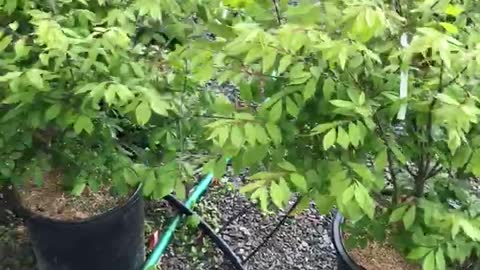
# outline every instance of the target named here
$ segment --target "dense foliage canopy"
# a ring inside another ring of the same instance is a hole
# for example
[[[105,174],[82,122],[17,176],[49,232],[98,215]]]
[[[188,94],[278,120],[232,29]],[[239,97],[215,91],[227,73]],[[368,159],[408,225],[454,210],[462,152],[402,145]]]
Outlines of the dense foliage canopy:
[[[36,180],[52,161],[68,163],[75,186],[95,185],[98,179],[112,179],[119,186],[144,180],[144,193],[160,197],[173,190],[184,194],[183,182],[191,175],[191,164],[177,157],[187,151],[203,152],[212,160],[204,168],[223,174],[227,158],[231,158],[236,171],[250,166],[252,174],[243,190],[267,212],[275,205],[282,209],[296,192],[302,199],[300,206],[306,207],[311,199],[324,214],[335,206],[352,221],[360,223],[370,237],[383,238],[388,226],[395,245],[411,259],[421,261],[425,270],[463,265],[477,259],[480,254],[480,203],[471,186],[471,177],[480,175],[480,150],[478,69],[480,65],[480,7],[475,1],[443,0],[406,1],[349,0],[301,1],[294,3],[284,0],[138,0],[132,1],[110,0],[0,0],[2,36],[0,41],[1,155],[4,162],[0,168],[2,178],[33,176]],[[149,139],[148,152],[142,151],[143,165],[133,163],[118,147],[121,135],[133,133]],[[218,85],[238,88],[239,96],[219,95],[210,90]]]

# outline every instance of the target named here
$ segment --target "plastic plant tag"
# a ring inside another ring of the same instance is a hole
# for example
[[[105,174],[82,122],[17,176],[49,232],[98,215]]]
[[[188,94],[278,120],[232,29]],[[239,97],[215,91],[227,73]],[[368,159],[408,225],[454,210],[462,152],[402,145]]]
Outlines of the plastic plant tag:
[[[400,90],[399,95],[400,99],[406,99],[408,95],[408,67],[406,68],[401,70],[400,79]],[[397,119],[401,120],[405,120],[407,109],[408,104],[405,102],[401,104],[399,111],[397,115]],[[403,48],[407,48],[409,46],[408,41],[408,37],[406,33],[403,33],[401,37],[401,45]]]

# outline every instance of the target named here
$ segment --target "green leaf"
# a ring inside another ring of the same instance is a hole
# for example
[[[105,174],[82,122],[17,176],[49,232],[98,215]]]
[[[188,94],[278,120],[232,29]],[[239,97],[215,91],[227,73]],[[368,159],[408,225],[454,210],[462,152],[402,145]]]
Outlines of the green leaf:
[[[407,256],[408,259],[413,260],[419,260],[425,257],[432,249],[430,248],[419,246],[421,247],[417,247],[412,250],[411,250]]]
[[[456,218],[451,222],[453,222],[452,226],[451,231],[452,238],[455,238],[458,234],[460,230],[460,226],[458,218]]]
[[[259,188],[251,195],[251,199],[253,200],[257,200],[257,198],[260,202],[260,206],[263,212],[268,212],[268,192],[267,187],[263,186]]]
[[[296,216],[302,213],[311,206],[310,205],[311,198],[307,196],[303,196],[293,210],[291,211],[290,216]],[[286,182],[285,183],[286,185]]]
[[[444,252],[442,248],[439,248],[436,253],[435,256],[435,258],[436,270],[445,270],[446,268],[446,263],[444,255]]]
[[[403,217],[403,222],[405,229],[409,229],[413,224],[415,220],[416,214],[416,206],[412,204]]]
[[[305,178],[301,175],[296,173],[292,173],[290,176],[290,179],[293,184],[301,191],[303,192],[307,192],[307,183]]]
[[[273,123],[267,123],[266,126],[266,128],[272,140],[275,145],[280,145],[282,141],[282,136],[280,128],[275,124]]]
[[[355,198],[363,212],[371,219],[375,218],[374,217],[375,208],[375,204],[373,200],[369,194],[367,188],[366,190],[365,186],[358,182],[355,191]]]
[[[241,129],[239,126],[236,125],[232,127],[230,138],[232,142],[233,146],[237,147],[235,148],[240,148],[243,144],[245,140],[245,138]]]
[[[253,101],[254,99],[253,97],[251,85],[248,83],[241,83],[239,88],[240,92],[240,95],[243,100],[248,101]]]
[[[270,195],[272,199],[272,202],[280,209],[284,207],[284,195],[282,190],[278,184],[274,181],[272,181],[270,189]]]
[[[284,160],[276,165],[280,166],[279,167],[287,171],[294,172],[296,172],[296,167],[292,164],[289,162],[285,160]]]
[[[227,141],[230,134],[230,130],[231,126],[227,125],[225,125],[218,128],[218,133],[219,137],[218,142],[219,146],[223,146],[226,142]]]
[[[185,200],[187,196],[186,195],[186,188],[183,182],[179,179],[178,178],[175,184],[175,194],[178,199],[183,201],[184,200]]]
[[[478,149],[473,152],[469,165],[471,171],[476,177],[480,176],[480,149],[479,151]]]
[[[407,205],[405,205],[395,209],[390,216],[389,221],[389,223],[392,223],[397,222],[401,220],[404,214],[407,209]]]
[[[280,75],[285,72],[290,65],[291,65],[292,61],[292,56],[290,55],[284,55],[280,61],[278,69],[278,74]]]
[[[329,213],[332,209],[335,203],[336,202],[335,197],[321,194],[318,193],[314,196],[315,206],[321,214],[325,215]]]
[[[274,64],[276,59],[277,53],[275,49],[270,47],[266,47],[264,50],[263,58],[262,63],[263,63],[262,68],[263,72],[266,73],[272,68]]]
[[[305,101],[309,99],[315,95],[317,83],[317,80],[312,78],[307,83],[303,91],[303,97]]]
[[[426,256],[423,262],[422,267],[423,270],[435,270],[435,256],[433,251]]]
[[[338,130],[337,139],[337,143],[345,149],[348,149],[348,147],[350,143],[350,139],[348,135],[345,130],[341,127],[339,127]]]
[[[130,65],[135,75],[140,78],[144,78],[145,76],[145,75],[142,68],[140,64],[135,62],[130,62]]]
[[[153,99],[155,100],[151,100],[150,105],[152,111],[159,115],[166,116],[168,116],[168,111],[167,111],[169,108],[170,107],[168,103],[162,100],[158,99]]]
[[[461,6],[457,5],[454,5],[450,4],[446,6],[445,13],[448,15],[450,15],[455,17],[461,14],[464,10]]]
[[[328,101],[330,100],[332,96],[335,91],[335,83],[331,78],[327,78],[324,82],[323,88],[323,92],[325,100]]]
[[[83,131],[85,131],[90,134],[93,132],[94,126],[90,118],[86,116],[82,115],[80,116],[79,116],[74,125],[74,129],[75,133],[79,134]]]
[[[467,220],[463,219],[462,218],[459,222],[460,227],[461,227],[465,234],[473,240],[478,241],[480,241],[480,230]]]
[[[283,105],[281,101],[279,101],[274,105],[273,105],[269,113],[269,121],[275,123],[279,121],[282,115]]]
[[[43,79],[41,75],[41,71],[38,69],[31,69],[26,72],[26,74],[27,78],[32,85],[38,89],[43,89],[44,87],[44,83]]]
[[[464,144],[458,149],[452,159],[452,166],[455,168],[459,168],[465,165],[468,161],[472,154],[472,150],[470,146],[466,144]]]
[[[360,145],[362,138],[361,140],[361,135],[360,131],[358,127],[355,123],[351,122],[350,122],[348,126],[348,136],[352,145],[352,146],[356,147]]]
[[[146,196],[148,196],[152,194],[156,186],[156,178],[153,169],[146,174],[146,178],[144,182],[143,189],[143,194]]]
[[[458,106],[461,104],[453,98],[446,94],[440,93],[438,94],[437,94],[436,98],[442,102],[446,104],[448,104]]]
[[[264,55],[263,51],[260,47],[254,46],[256,47],[252,47],[248,52],[244,60],[244,63],[247,64],[251,64],[255,62],[256,60],[260,59]]]
[[[144,125],[150,120],[152,113],[150,107],[147,102],[144,101],[137,106],[136,111],[136,117],[137,121],[140,125]]]
[[[4,51],[11,42],[12,41],[12,37],[11,36],[7,36],[5,37],[1,40],[0,41],[0,52]]]
[[[355,194],[355,190],[356,186],[355,185],[351,185],[341,194],[342,202],[345,206],[347,204],[354,198]]]
[[[458,28],[454,25],[450,23],[442,22],[440,22],[440,25],[448,32],[452,34],[457,34],[458,32]]]
[[[130,186],[134,186],[138,184],[141,180],[137,175],[133,169],[129,168],[125,168],[123,171],[123,175],[126,183],[130,185]]]
[[[252,123],[248,122],[249,123],[246,123],[244,127],[246,136],[248,141],[250,145],[255,145],[256,143],[256,131],[255,127]]]
[[[270,140],[264,127],[258,124],[256,124],[255,127],[255,131],[256,139],[262,144],[267,144],[271,141]]]
[[[107,89],[105,92],[105,101],[106,101],[108,105],[113,105],[111,104],[115,103],[116,93],[116,88],[114,84],[111,84]]]
[[[78,197],[82,194],[86,187],[86,183],[78,183],[80,184],[76,184],[73,189],[72,188],[71,194]]]
[[[395,146],[391,145],[390,148],[390,149],[398,161],[403,165],[405,165],[407,161],[407,159],[399,148]]]
[[[0,77],[0,82],[6,82],[19,77],[22,75],[22,72],[16,71],[14,72],[7,72],[5,75],[1,76]]]
[[[326,123],[320,124],[313,128],[311,132],[312,135],[316,135],[321,134],[333,128],[338,126],[338,125],[342,123],[338,122],[332,122],[330,123]]]
[[[299,113],[299,109],[298,107],[293,100],[289,97],[287,97],[286,100],[286,109],[288,113],[294,117],[297,117]]]
[[[241,187],[239,191],[244,194],[249,193],[265,185],[266,181],[262,180],[254,182]]]
[[[387,164],[388,160],[387,150],[388,149],[384,148],[376,155],[374,162],[375,167],[376,171],[380,172],[384,170]]]
[[[58,103],[49,107],[45,113],[45,120],[48,121],[49,121],[56,118],[60,113],[62,108],[62,105]]]
[[[325,150],[327,150],[332,147],[335,143],[336,139],[336,130],[333,128],[324,136],[323,141],[323,146]]]
[[[352,109],[356,107],[356,106],[353,102],[342,100],[330,100],[330,103],[335,106],[341,108]]]

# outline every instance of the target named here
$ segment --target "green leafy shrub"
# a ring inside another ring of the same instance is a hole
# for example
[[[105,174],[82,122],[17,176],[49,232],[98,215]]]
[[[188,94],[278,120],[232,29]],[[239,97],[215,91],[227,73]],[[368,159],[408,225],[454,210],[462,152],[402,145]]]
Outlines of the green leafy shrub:
[[[312,199],[321,212],[326,213],[335,205],[351,222],[364,223],[369,235],[380,239],[387,226],[395,245],[411,259],[423,264],[424,270],[458,267],[477,259],[479,254],[480,220],[477,209],[479,201],[472,186],[472,178],[479,175],[480,147],[478,123],[479,107],[477,77],[480,62],[478,57],[479,23],[478,8],[474,1],[341,1],[301,1],[295,5],[287,1],[211,0],[207,1],[183,1],[180,5],[185,15],[177,15],[178,21],[172,28],[181,28],[192,13],[195,19],[194,28],[187,41],[168,54],[168,64],[187,76],[191,83],[201,85],[212,79],[219,83],[231,83],[238,87],[243,106],[235,106],[221,97],[210,101],[207,111],[213,119],[205,126],[207,140],[212,143],[211,152],[223,155],[217,162],[211,161],[206,167],[222,175],[226,157],[231,157],[235,170],[251,166],[250,182],[242,189],[266,211],[270,211],[270,201],[279,208],[283,208],[295,192],[301,194],[304,207]],[[188,68],[180,69],[185,62]]]
[[[17,183],[32,179],[38,184],[42,183],[45,172],[60,168],[64,174],[65,186],[76,194],[80,194],[87,185],[95,191],[102,184],[112,185],[119,191],[126,191],[128,186],[144,181],[144,194],[162,197],[176,188],[178,194],[185,194],[183,179],[191,179],[192,170],[185,162],[176,160],[176,151],[191,149],[185,142],[187,136],[179,136],[178,129],[186,134],[196,125],[180,121],[184,105],[197,102],[191,101],[184,85],[184,79],[166,74],[162,56],[169,46],[180,40],[167,40],[177,29],[163,29],[161,25],[170,21],[161,14],[175,14],[179,7],[175,1],[161,1],[81,0],[43,1],[29,0],[1,0],[0,5],[0,158],[0,179]],[[131,160],[132,152],[137,157]]]

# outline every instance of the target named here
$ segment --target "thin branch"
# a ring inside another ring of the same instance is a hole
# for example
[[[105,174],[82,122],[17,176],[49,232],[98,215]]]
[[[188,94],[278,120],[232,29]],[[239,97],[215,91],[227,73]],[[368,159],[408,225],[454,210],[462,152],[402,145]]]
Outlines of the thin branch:
[[[455,77],[444,85],[441,87],[444,89],[457,81],[462,74],[466,71],[467,67],[466,65]]]
[[[418,181],[415,193],[418,197],[423,195],[424,185],[429,172],[431,168],[430,167],[431,157],[429,152],[427,152],[419,170],[418,178],[414,181]],[[427,128],[426,132],[428,145],[431,145],[433,141],[433,136],[432,132],[433,126],[433,112],[435,107],[437,103],[437,98],[434,96],[432,101],[429,106],[428,113],[427,124]],[[444,62],[442,61],[440,69],[439,81],[437,93],[443,93],[445,86],[443,83],[444,66]]]
[[[429,179],[435,176],[444,168],[442,166],[438,161],[432,168],[426,177],[426,179]]]
[[[278,24],[280,25],[282,24],[281,17],[277,1],[276,0],[272,0],[274,7],[277,20]]]
[[[233,120],[238,120],[238,119],[231,117],[218,116],[210,115],[193,115],[193,117],[203,118],[212,119],[216,119]]]
[[[412,178],[416,178],[417,176],[417,174],[412,171],[408,166],[407,164],[405,167],[407,171],[410,175]]]
[[[427,123],[427,130],[428,142],[431,143],[433,139],[432,133],[433,123],[433,110],[437,102],[437,98],[435,96],[429,106],[429,107]],[[440,71],[439,84],[437,92],[442,94],[445,88],[448,84],[444,87],[443,82],[444,62],[442,61],[441,67]]]
[[[387,154],[388,170],[389,170],[394,191],[392,198],[392,204],[395,205],[399,202],[399,194],[398,183],[395,171],[394,170],[394,163],[393,154],[390,147],[389,146],[388,141],[386,137],[386,134],[383,129],[380,122],[376,116],[375,115],[374,119],[378,127],[380,134],[379,134],[387,149]]]

